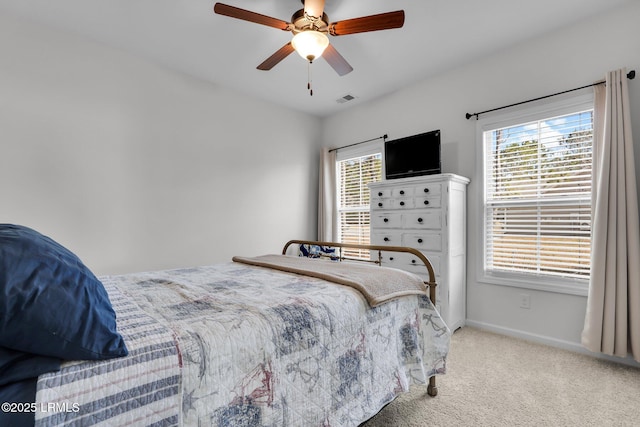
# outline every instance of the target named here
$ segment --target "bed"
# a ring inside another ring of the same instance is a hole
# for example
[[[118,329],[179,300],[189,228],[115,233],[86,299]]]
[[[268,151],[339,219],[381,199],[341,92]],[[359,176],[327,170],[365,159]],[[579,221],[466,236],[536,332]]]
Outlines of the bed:
[[[69,425],[226,426],[359,426],[413,384],[426,384],[429,395],[437,395],[435,376],[445,373],[450,332],[435,309],[434,272],[423,254],[411,248],[351,245],[372,251],[371,263],[355,263],[342,253],[350,245],[295,240],[286,243],[281,254],[252,257],[235,257],[231,262],[208,266],[94,278],[108,296],[107,333],[91,324],[88,330],[107,337],[99,351],[84,344],[81,355],[57,352],[60,344],[47,342],[51,337],[38,338],[34,328],[28,329],[29,340],[2,323],[12,313],[5,300],[0,307],[0,372],[14,379],[0,384],[0,401],[4,402],[1,416],[17,416],[23,423],[39,426]],[[379,266],[382,251],[410,252],[423,261],[431,278],[426,283],[409,273]],[[85,312],[71,322],[86,336]],[[74,255],[66,252],[73,265],[83,267],[83,274],[92,275]],[[0,225],[0,246],[4,260],[9,258]],[[35,395],[28,399],[23,391],[33,387]],[[86,298],[85,290],[74,295],[74,300]],[[66,250],[49,239],[56,251]],[[8,281],[8,273],[0,273],[0,280]],[[71,300],[59,306],[71,307]]]

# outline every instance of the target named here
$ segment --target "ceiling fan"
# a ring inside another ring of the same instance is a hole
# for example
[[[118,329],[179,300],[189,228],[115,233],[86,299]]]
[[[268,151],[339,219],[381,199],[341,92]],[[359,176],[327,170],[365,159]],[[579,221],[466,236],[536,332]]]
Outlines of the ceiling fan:
[[[295,50],[310,63],[321,55],[340,76],[347,74],[353,70],[351,66],[329,42],[327,35],[338,36],[389,29],[400,28],[404,23],[404,11],[401,10],[334,22],[330,22],[328,17],[324,12],[325,0],[302,0],[304,7],[294,13],[289,22],[225,4],[216,3],[214,7],[215,13],[288,31],[294,34],[293,39],[278,50],[258,66],[259,70],[270,70]]]

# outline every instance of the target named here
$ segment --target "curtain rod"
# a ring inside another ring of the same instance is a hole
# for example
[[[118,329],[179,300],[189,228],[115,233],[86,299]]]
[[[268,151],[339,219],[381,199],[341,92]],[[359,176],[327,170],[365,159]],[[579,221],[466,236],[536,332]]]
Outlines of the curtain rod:
[[[540,100],[559,95],[595,86],[606,83],[604,81],[599,82],[560,92],[524,101],[500,107],[480,112],[474,113],[466,113],[465,117],[467,120],[474,116],[478,119],[479,115],[515,106],[531,102]],[[627,79],[634,79],[636,74],[635,70],[632,70],[627,73]]]
[[[329,152],[336,151],[340,149],[344,149],[345,148],[354,146],[369,142],[380,139],[382,139],[386,140],[388,137],[387,133],[382,136],[363,141],[355,143],[340,147],[335,148],[328,150]]]

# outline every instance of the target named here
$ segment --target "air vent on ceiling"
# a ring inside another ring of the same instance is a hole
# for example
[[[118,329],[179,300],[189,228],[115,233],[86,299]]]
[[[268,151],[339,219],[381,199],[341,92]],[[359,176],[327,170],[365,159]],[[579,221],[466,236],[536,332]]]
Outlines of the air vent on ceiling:
[[[345,103],[353,100],[357,98],[356,96],[349,94],[347,94],[336,100],[337,103]]]

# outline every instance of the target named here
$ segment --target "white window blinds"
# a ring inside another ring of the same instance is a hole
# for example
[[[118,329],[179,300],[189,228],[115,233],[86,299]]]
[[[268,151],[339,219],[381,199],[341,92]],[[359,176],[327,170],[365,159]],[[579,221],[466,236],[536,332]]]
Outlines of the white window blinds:
[[[591,213],[591,175],[593,128],[593,110],[583,111],[483,132],[485,148],[485,270],[496,272],[513,272],[573,278],[588,278],[590,270]]]
[[[369,190],[368,183],[380,181],[382,176],[382,169],[381,152],[337,161],[338,181],[338,191],[339,237],[341,242],[356,244],[369,244],[370,240]],[[344,255],[360,258],[369,258],[368,252],[352,251],[345,251]]]

